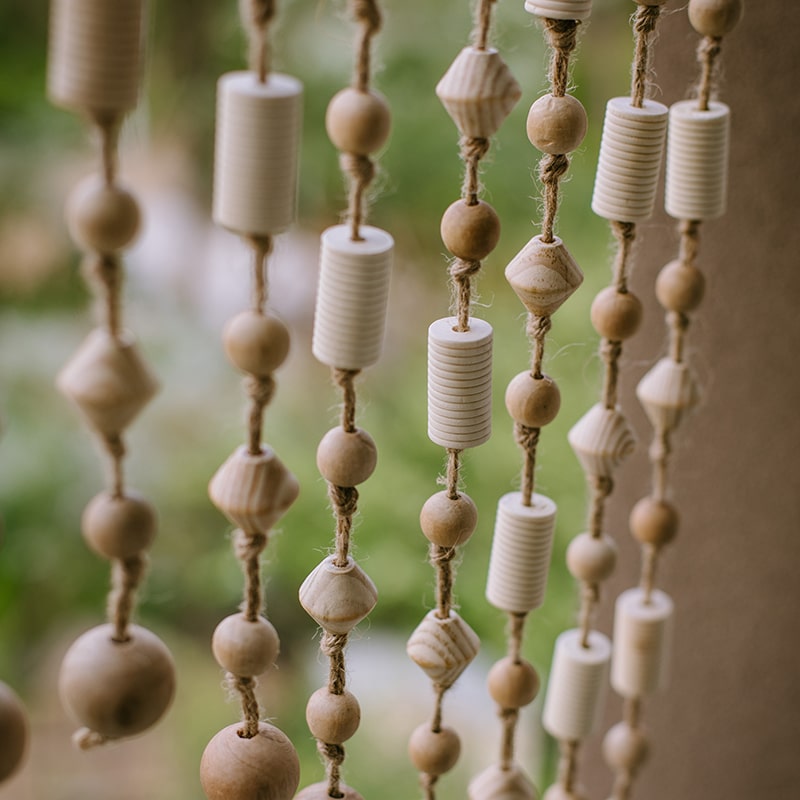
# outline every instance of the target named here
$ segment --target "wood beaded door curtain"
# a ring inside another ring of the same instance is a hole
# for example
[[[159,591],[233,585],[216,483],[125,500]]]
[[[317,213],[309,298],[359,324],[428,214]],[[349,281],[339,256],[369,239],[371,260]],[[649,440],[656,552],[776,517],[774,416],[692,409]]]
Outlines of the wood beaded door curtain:
[[[371,51],[383,19],[376,0],[349,0],[356,33],[352,82],[329,102],[325,123],[349,186],[346,220],[322,232],[312,350],[342,392],[341,422],[321,439],[316,458],[335,517],[334,545],[299,588],[299,602],[321,628],[320,650],[329,662],[327,683],[309,697],[305,717],[324,764],[325,778],[300,790],[300,763],[289,737],[264,718],[255,683],[279,659],[279,636],[266,614],[260,561],[273,527],[298,496],[299,483],[262,436],[263,416],[276,388],[273,375],[288,355],[291,331],[270,309],[268,266],[274,238],[294,223],[303,87],[299,79],[272,70],[270,40],[277,7],[269,0],[241,0],[241,18],[250,39],[249,69],[222,75],[217,86],[213,220],[242,237],[252,251],[251,303],[223,329],[224,352],[242,374],[249,407],[245,438],[208,483],[209,497],[235,528],[232,541],[244,578],[241,610],[221,620],[212,637],[211,652],[241,700],[242,719],[213,735],[199,761],[202,787],[209,800],[362,798],[343,781],[344,745],[360,727],[360,703],[348,689],[345,653],[351,631],[374,609],[379,591],[350,553],[360,487],[376,468],[377,445],[356,423],[356,378],[381,356],[394,244],[391,234],[366,224],[366,192],[377,171],[373,157],[388,141],[392,121],[387,100],[372,87]],[[602,749],[614,776],[610,800],[628,799],[650,748],[642,726],[643,699],[665,686],[674,602],[655,586],[659,556],[678,531],[678,511],[669,491],[668,466],[673,434],[699,394],[685,355],[689,315],[702,301],[704,278],[698,265],[700,225],[724,214],[730,109],[715,99],[720,44],[742,16],[742,0],[689,0],[689,21],[702,38],[698,47],[699,78],[693,98],[668,107],[652,99],[650,63],[665,0],[634,0],[631,95],[612,98],[607,104],[591,208],[608,221],[617,244],[612,285],[598,293],[590,309],[604,371],[601,399],[572,427],[568,439],[586,474],[590,497],[586,531],[575,537],[567,550],[567,569],[581,586],[578,625],[557,639],[543,711],[543,726],[561,748],[557,781],[544,792],[544,800],[581,800],[589,795],[580,780],[580,749],[597,726],[608,680],[623,700],[621,721],[606,733]],[[76,405],[108,456],[108,487],[89,502],[80,523],[88,546],[113,564],[107,624],[93,628],[72,644],[61,665],[58,693],[78,727],[74,742],[84,749],[142,733],[162,717],[175,694],[175,663],[160,638],[131,622],[156,527],[156,511],[124,481],[124,431],[156,392],[158,384],[122,321],[123,253],[139,232],[140,213],[136,198],[120,183],[117,144],[121,124],[139,100],[145,0],[52,0],[48,92],[53,103],[85,115],[97,136],[99,171],[79,185],[67,201],[67,228],[84,255],[84,274],[97,295],[100,321],[56,379],[59,389]],[[462,488],[462,453],[491,437],[492,327],[472,314],[474,281],[499,238],[499,216],[481,196],[480,166],[493,137],[523,92],[490,39],[494,0],[477,0],[472,34],[435,89],[456,126],[464,172],[459,196],[440,220],[452,295],[449,313],[428,326],[428,437],[447,452],[443,488],[422,504],[420,522],[436,577],[436,602],[407,640],[407,653],[431,681],[434,702],[430,718],[410,733],[409,754],[425,800],[435,800],[439,782],[460,758],[460,735],[445,722],[444,697],[478,652],[479,638],[454,608],[455,562],[477,525],[478,509]],[[538,794],[514,750],[520,710],[538,696],[539,674],[521,654],[526,620],[544,599],[556,518],[556,503],[534,490],[540,432],[560,411],[560,389],[542,367],[552,316],[582,283],[583,274],[555,229],[562,181],[590,123],[582,104],[569,93],[571,62],[592,0],[525,0],[524,9],[537,19],[549,51],[548,91],[531,104],[526,135],[542,155],[537,169],[542,211],[540,229],[505,267],[506,279],[526,309],[532,362],[509,383],[504,399],[523,458],[518,490],[499,498],[486,586],[486,599],[507,616],[507,654],[490,669],[487,689],[501,722],[498,758],[469,783],[469,800],[533,800]],[[652,491],[631,510],[630,529],[643,550],[639,585],[617,597],[613,639],[593,627],[602,584],[614,570],[617,546],[603,524],[616,468],[636,444],[617,395],[624,344],[642,323],[642,305],[628,287],[635,259],[644,249],[637,229],[653,212],[666,144],[666,212],[679,221],[679,255],[658,273],[654,292],[666,312],[669,350],[640,381],[636,393],[652,425]],[[20,700],[0,683],[0,782],[18,770],[27,746],[28,726]]]

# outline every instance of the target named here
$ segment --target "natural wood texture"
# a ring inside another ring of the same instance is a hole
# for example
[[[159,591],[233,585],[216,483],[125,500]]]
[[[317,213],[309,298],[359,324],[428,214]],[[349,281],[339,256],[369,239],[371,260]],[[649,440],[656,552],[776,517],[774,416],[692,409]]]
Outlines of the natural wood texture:
[[[449,251],[457,258],[467,261],[480,261],[493,251],[500,239],[500,220],[492,206],[481,199],[472,204],[462,199],[454,202],[444,212],[440,226],[440,231],[443,242]]]
[[[419,772],[434,776],[439,776],[451,770],[457,762],[461,751],[461,746],[459,736],[451,727],[441,727],[433,731],[430,724],[424,722],[412,732],[409,741],[409,755],[412,763]]]
[[[478,653],[480,642],[479,638],[465,621],[453,610],[446,619],[440,618],[435,610],[429,611],[412,634],[407,643],[407,655],[423,670],[437,687],[450,688]]]
[[[702,301],[705,291],[705,278],[702,272],[695,266],[676,259],[668,263],[659,271],[655,285],[655,296],[665,309],[679,313],[685,313],[698,307]]]
[[[325,781],[309,785],[304,788],[295,796],[295,800],[330,800],[329,787],[329,783]],[[364,798],[355,790],[343,783],[339,782],[340,800],[364,800]]]
[[[460,493],[455,497],[450,497],[449,492],[445,490],[432,495],[424,504],[420,513],[420,526],[424,535],[433,545],[449,548],[457,547],[468,541],[477,527],[478,517],[477,507],[468,495]]]
[[[342,152],[366,156],[378,151],[387,141],[391,128],[391,112],[385,97],[375,90],[363,91],[349,87],[338,92],[331,100],[326,110],[325,125],[328,136],[335,147]]]
[[[245,309],[227,322],[223,331],[223,342],[226,354],[233,365],[244,372],[260,377],[267,377],[282,364],[288,355],[290,347],[290,333],[284,322],[274,314]]]
[[[12,689],[4,683],[0,681],[0,783],[11,777],[21,766],[24,761],[28,747],[29,727],[26,712],[20,700]]]
[[[321,474],[329,483],[339,487],[354,487],[366,481],[373,473],[377,464],[377,448],[370,434],[361,429],[347,431],[340,427],[335,427],[328,431],[319,443],[316,458],[317,467]]]
[[[596,584],[604,581],[613,573],[617,558],[617,548],[613,539],[606,534],[596,537],[588,533],[581,533],[572,539],[567,549],[566,558],[567,566],[570,573],[576,580],[592,584]]]
[[[65,213],[70,236],[84,251],[111,254],[131,244],[139,233],[141,222],[141,213],[135,197],[128,191],[117,184],[109,185],[93,174],[80,182],[72,191],[67,201]]]
[[[351,738],[359,727],[361,715],[359,703],[354,695],[346,690],[338,694],[332,693],[328,687],[322,687],[312,694],[308,701],[306,709],[306,720],[311,734],[320,741],[333,744],[342,744]]]
[[[142,495],[127,489],[125,496],[118,497],[106,491],[95,496],[84,509],[81,522],[82,533],[89,547],[105,558],[125,560],[149,549],[156,535],[157,521],[155,509]]]
[[[690,0],[688,6],[689,20],[696,31],[702,35],[712,37],[721,37],[731,32],[737,25],[743,13],[743,0]]]
[[[610,286],[603,289],[597,294],[592,303],[590,314],[592,324],[600,336],[612,341],[621,341],[629,338],[637,332],[642,319],[642,304],[638,297],[629,291],[619,292],[615,286]]]
[[[525,10],[533,15],[548,19],[563,20],[572,20],[583,21],[589,18],[591,14],[592,0],[525,0]]]
[[[505,404],[510,415],[515,422],[532,428],[540,428],[552,422],[556,417],[560,408],[561,401],[560,392],[556,383],[552,378],[546,375],[535,377],[529,370],[518,374],[509,382],[505,395]]]
[[[214,630],[211,645],[215,659],[222,668],[236,676],[251,677],[261,675],[275,665],[280,649],[279,637],[273,625],[262,615],[251,621],[242,613],[231,615],[223,619]]]
[[[588,127],[588,121],[585,109],[578,99],[570,95],[555,96],[551,94],[545,94],[537,99],[530,107],[526,122],[527,136],[532,145],[543,152],[554,155],[571,153],[579,147],[585,137]]]
[[[468,800],[487,800],[487,798],[502,800],[536,800],[537,795],[532,783],[519,766],[515,765],[507,769],[503,769],[499,764],[492,764],[470,782],[468,789]]]
[[[611,479],[617,467],[633,452],[636,440],[627,421],[619,410],[606,408],[603,404],[598,403],[591,407],[588,412],[575,423],[568,433],[568,440],[586,473],[591,476]]]
[[[691,409],[698,401],[698,390],[694,379],[688,366],[684,363],[678,363],[669,358],[662,358],[642,377],[637,386],[636,394],[653,426],[656,431],[670,431],[678,425],[687,410]]]
[[[652,545],[656,547],[662,547],[672,541],[677,534],[679,517],[678,512],[672,504],[665,500],[646,496],[637,502],[632,508],[629,519],[629,526],[633,537],[642,544]]]
[[[490,670],[487,679],[487,687],[490,695],[495,703],[502,709],[518,709],[528,705],[534,700],[538,693],[540,686],[539,677],[532,665],[527,661],[521,658],[515,659],[509,656],[496,662]]]

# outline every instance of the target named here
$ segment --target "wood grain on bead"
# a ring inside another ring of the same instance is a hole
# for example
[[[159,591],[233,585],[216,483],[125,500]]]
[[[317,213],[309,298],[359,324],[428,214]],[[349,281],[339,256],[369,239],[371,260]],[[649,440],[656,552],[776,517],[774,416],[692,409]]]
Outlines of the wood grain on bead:
[[[573,538],[567,549],[566,558],[567,566],[571,575],[577,580],[592,584],[596,584],[604,581],[613,573],[616,563],[617,549],[616,545],[611,537],[604,535],[596,537],[584,532]]]
[[[152,505],[139,494],[127,489],[124,496],[116,496],[108,492],[103,492],[95,496],[86,507],[82,515],[81,526],[84,538],[90,548],[105,558],[123,560],[135,556],[149,548],[155,538],[157,523],[156,512]]]
[[[311,734],[321,742],[329,744],[342,744],[351,738],[359,727],[361,716],[360,706],[355,696],[346,690],[339,694],[332,693],[326,686],[314,692],[309,699],[306,709],[306,720]]]
[[[21,766],[26,756],[29,736],[29,727],[26,713],[23,705],[16,693],[6,683],[0,682],[0,783],[11,777]]]
[[[461,744],[457,733],[452,728],[442,727],[437,730],[432,730],[430,723],[423,723],[412,732],[409,741],[409,755],[412,763],[419,772],[429,775],[438,776],[449,772],[457,763],[461,750]]]
[[[97,176],[92,175],[80,182],[71,193],[67,201],[66,212],[67,225],[71,236],[78,246],[86,251],[104,254],[112,254],[131,244],[138,234],[141,223],[141,215],[137,201],[131,193],[118,185],[108,185]]]
[[[295,796],[294,800],[330,800],[330,792],[329,782],[327,781],[312,784],[304,788]],[[361,794],[343,783],[339,782],[338,789],[341,795],[340,800],[364,800]]]
[[[592,304],[590,314],[592,324],[600,336],[612,341],[622,341],[634,335],[640,326],[643,310],[641,302],[631,291],[621,292],[614,286],[609,286],[601,290],[596,296]]]
[[[477,506],[467,494],[460,493],[453,499],[447,491],[441,491],[431,496],[424,504],[420,513],[420,526],[427,539],[434,545],[450,548],[462,545],[471,537],[477,525],[478,519]]]
[[[336,148],[342,152],[365,156],[372,154],[381,148],[387,141],[391,128],[391,111],[386,99],[379,93],[373,90],[363,91],[349,86],[335,94],[327,108],[325,118],[325,125],[328,136]]]
[[[560,392],[556,383],[552,378],[546,375],[534,377],[529,370],[516,375],[508,385],[505,396],[505,404],[510,415],[515,422],[533,428],[540,428],[552,422],[557,416],[561,404]]]
[[[517,709],[527,706],[534,700],[538,693],[540,685],[540,679],[531,663],[523,659],[516,660],[510,657],[505,657],[494,664],[490,670],[487,679],[489,693],[495,703],[502,709]]]
[[[377,448],[374,441],[368,432],[358,428],[353,431],[347,431],[340,427],[335,427],[328,431],[317,446],[316,463],[321,475],[333,485],[345,487],[354,487],[366,481],[373,473],[377,464]]]
[[[583,21],[589,18],[591,13],[592,0],[525,0],[525,11],[537,16],[550,19]]]
[[[236,315],[226,324],[222,335],[225,352],[232,364],[244,372],[260,377],[267,377],[282,364],[288,355],[290,346],[290,334],[285,324],[276,315],[250,310],[246,310]]]
[[[212,651],[217,662],[223,669],[236,676],[245,677],[259,676],[275,665],[279,653],[280,643],[277,632],[272,624],[263,616],[251,621],[242,613],[228,616],[217,625],[212,637]]]
[[[687,364],[675,361],[670,358],[662,358],[647,372],[639,382],[636,389],[637,396],[653,426],[660,431],[670,431],[675,429],[686,412],[698,402],[698,391],[695,381]]]
[[[656,280],[655,293],[659,302],[666,310],[684,313],[694,310],[699,306],[703,299],[705,287],[705,278],[702,272],[694,265],[685,263],[679,260],[673,260],[663,267],[659,272]]]
[[[568,433],[568,441],[587,474],[596,477],[610,478],[618,466],[633,452],[636,442],[634,435],[626,419],[618,409],[609,409],[599,403],[591,407],[575,424]]]
[[[631,510],[629,524],[632,534],[641,544],[661,547],[671,542],[676,536],[679,525],[679,514],[673,505],[667,501],[648,496],[638,501]]]
[[[440,231],[443,242],[452,255],[467,261],[480,261],[493,251],[499,241],[500,233],[500,220],[492,206],[482,200],[470,204],[461,198],[451,204],[445,211],[441,220]]]
[[[428,676],[433,683],[444,688],[450,688],[478,653],[480,641],[477,635],[463,619],[453,610],[447,618],[440,618],[435,610],[431,610],[423,619],[412,634],[407,643],[407,654]]]
[[[736,27],[742,15],[743,9],[743,0],[690,0],[688,7],[688,13],[690,22],[696,31],[703,36],[720,37],[727,35]]]
[[[493,764],[485,769],[471,780],[468,787],[468,800],[536,800],[537,794],[534,786],[522,769],[517,764],[511,764],[507,769],[498,764]]]
[[[570,95],[559,95],[545,94],[536,100],[529,110],[526,122],[526,129],[529,141],[540,151],[550,154],[569,154],[580,146],[587,132],[588,121],[585,109],[578,99]]]

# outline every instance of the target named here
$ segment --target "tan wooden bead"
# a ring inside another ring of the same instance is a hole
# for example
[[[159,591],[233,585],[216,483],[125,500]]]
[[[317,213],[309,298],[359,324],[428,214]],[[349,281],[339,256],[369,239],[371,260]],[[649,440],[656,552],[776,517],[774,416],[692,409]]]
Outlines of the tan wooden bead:
[[[337,149],[343,152],[366,156],[380,149],[387,141],[391,128],[391,114],[389,106],[384,96],[374,90],[364,91],[349,87],[338,92],[331,100],[327,108],[325,118],[325,127],[331,141]]]
[[[595,584],[606,580],[613,572],[616,564],[617,548],[613,540],[605,534],[597,538],[588,533],[584,532],[575,537],[570,543],[567,549],[566,558],[567,565],[571,575],[579,581]]]
[[[476,505],[468,495],[460,492],[456,498],[451,498],[447,491],[441,491],[431,496],[424,504],[420,513],[420,526],[427,539],[437,546],[451,548],[464,544],[474,532],[478,521],[478,514]]]
[[[538,428],[548,424],[555,419],[560,408],[561,399],[559,390],[555,381],[549,376],[534,377],[529,370],[516,375],[508,385],[505,396],[505,404],[510,415],[515,422],[533,428]]]
[[[227,323],[223,332],[223,343],[227,357],[236,367],[244,372],[260,377],[268,376],[284,362],[288,354],[290,346],[290,336],[288,328],[279,318],[272,314],[246,310],[238,314]]]
[[[275,665],[280,649],[280,640],[274,627],[263,615],[252,621],[240,613],[225,617],[217,626],[212,637],[212,652],[219,665],[225,670],[237,676],[246,677],[259,676]]]
[[[84,250],[105,254],[112,254],[128,245],[134,240],[140,229],[141,215],[137,201],[131,193],[118,185],[108,185],[95,176],[91,176],[79,183],[69,196],[66,208],[67,225],[73,240]]]
[[[19,768],[24,760],[27,751],[29,735],[29,727],[24,706],[14,691],[6,683],[0,682],[0,783],[12,776]]]
[[[647,496],[638,501],[634,506],[630,514],[629,523],[632,534],[641,543],[661,547],[671,542],[676,536],[679,524],[679,514],[673,505],[666,501]]]
[[[582,21],[588,19],[591,13],[592,0],[525,0],[525,11],[537,16],[552,19]]]
[[[655,6],[662,5],[668,1],[666,0],[634,0],[638,5],[651,6]]]
[[[139,626],[128,626],[129,638],[123,642],[113,640],[115,629],[110,623],[91,629],[76,640],[68,650],[62,662],[58,680],[59,694],[66,709],[77,722],[108,739],[129,737],[142,732],[159,720],[172,702],[175,688],[175,667],[169,651],[155,634]]]
[[[468,787],[468,800],[536,800],[537,794],[531,781],[519,766],[512,763],[507,769],[498,764],[492,764],[472,779]]]
[[[649,743],[641,730],[630,727],[626,722],[619,722],[610,728],[604,737],[602,747],[605,760],[614,769],[634,772],[646,762],[649,752]]]
[[[342,744],[353,736],[359,727],[361,715],[360,706],[355,696],[346,690],[341,694],[333,694],[326,686],[314,692],[309,699],[306,709],[306,719],[310,732],[317,740],[329,744]]]
[[[434,684],[447,688],[453,685],[458,678],[479,652],[480,641],[477,635],[463,619],[453,610],[447,618],[440,618],[435,610],[431,610],[413,632],[407,643],[407,653],[410,659],[422,669]]]
[[[295,800],[330,800],[329,785],[329,781],[325,781],[313,784],[304,788],[295,796]],[[340,782],[339,789],[341,796],[340,800],[365,800],[360,793],[348,786]]]
[[[659,272],[656,280],[655,289],[656,296],[660,304],[667,310],[681,313],[685,313],[696,309],[700,304],[703,298],[705,287],[705,278],[702,272],[694,265],[686,264],[678,260],[673,260],[663,267]]]
[[[481,199],[472,205],[461,199],[452,203],[445,211],[441,220],[440,233],[446,247],[455,257],[468,261],[480,261],[492,252],[499,241],[501,228],[499,218],[493,207]]]
[[[122,560],[135,556],[150,547],[156,535],[157,517],[154,507],[138,493],[126,489],[126,495],[119,497],[105,491],[97,495],[89,502],[83,513],[81,524],[83,536],[90,548],[105,558]]]
[[[539,676],[531,663],[523,659],[515,660],[510,657],[505,657],[494,664],[488,673],[487,682],[489,694],[497,705],[502,709],[518,709],[528,705],[534,700],[538,693],[540,686]]]
[[[609,286],[599,292],[592,303],[590,314],[591,321],[595,329],[602,337],[614,341],[622,341],[634,335],[638,329],[642,319],[643,311],[641,301],[631,291],[619,292],[615,287]]]
[[[296,751],[288,738],[277,728],[261,721],[258,733],[250,739],[239,735],[240,723],[230,725],[218,732],[207,745],[200,761],[200,778],[203,791],[209,800],[291,800],[299,783],[300,768]]]
[[[446,773],[454,767],[458,760],[461,748],[460,740],[456,732],[451,728],[444,726],[438,731],[432,731],[430,723],[423,723],[412,732],[409,742],[409,755],[413,765],[419,772],[434,776],[438,776]]]
[[[377,464],[377,449],[373,439],[365,430],[357,429],[352,432],[336,427],[327,432],[318,445],[316,458],[318,470],[325,479],[336,486],[354,487],[366,481],[372,474]]]
[[[588,800],[587,795],[579,788],[574,788],[570,790],[565,789],[561,784],[553,784],[546,790],[542,796],[542,800]]]
[[[575,424],[568,433],[568,440],[586,473],[594,477],[610,478],[618,466],[633,452],[636,441],[626,419],[618,409],[609,409],[599,403],[593,406]]]
[[[684,362],[677,362],[667,357],[659,360],[640,380],[636,389],[637,397],[654,427],[660,431],[670,431],[676,428],[686,412],[697,403],[699,395],[697,387],[688,365]]]
[[[743,9],[742,0],[690,0],[688,8],[689,20],[696,31],[703,36],[721,37],[731,32],[737,25],[742,15]]]
[[[532,103],[527,117],[526,128],[529,141],[542,152],[555,155],[571,153],[579,147],[587,133],[588,121],[585,109],[578,99],[570,95],[556,96],[547,93]]]

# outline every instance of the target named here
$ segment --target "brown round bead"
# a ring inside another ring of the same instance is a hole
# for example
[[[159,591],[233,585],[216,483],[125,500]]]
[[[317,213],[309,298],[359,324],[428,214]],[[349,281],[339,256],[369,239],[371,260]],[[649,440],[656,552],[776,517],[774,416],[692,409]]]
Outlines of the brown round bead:
[[[597,294],[591,306],[590,314],[591,322],[601,337],[614,341],[620,341],[628,338],[635,334],[641,322],[643,310],[640,300],[630,292],[619,292],[613,287],[606,287]]]
[[[452,203],[445,211],[442,217],[440,231],[443,242],[449,251],[458,258],[468,261],[480,261],[493,251],[499,241],[501,228],[499,218],[492,206],[481,200],[474,204],[470,204],[461,199]]]
[[[228,672],[241,677],[257,676],[263,673],[274,665],[280,651],[280,640],[274,627],[265,617],[260,616],[254,621],[248,620],[244,614],[234,614],[223,619],[217,626],[212,637],[212,652],[219,665]]]
[[[29,734],[27,718],[24,707],[14,691],[4,683],[0,682],[0,783],[10,777],[20,766],[26,754]]]
[[[336,148],[342,152],[366,156],[380,149],[388,138],[391,127],[391,114],[388,104],[382,95],[374,91],[363,92],[349,86],[338,92],[331,100],[326,110],[325,125],[329,138]]]
[[[134,556],[149,548],[155,537],[157,525],[156,509],[137,492],[128,491],[123,497],[116,497],[107,492],[100,493],[91,500],[83,512],[81,524],[84,539],[90,548],[105,558],[123,560]]]
[[[606,762],[614,769],[634,771],[645,763],[649,752],[649,746],[646,738],[640,730],[632,728],[624,722],[620,722],[609,729],[603,740],[603,752]]]
[[[557,96],[546,94],[536,100],[530,108],[526,123],[527,134],[531,143],[542,152],[555,155],[570,153],[579,147],[587,132],[588,122],[586,111],[580,101],[571,95]]]
[[[368,479],[375,469],[377,462],[377,449],[372,437],[365,431],[359,428],[350,433],[339,426],[327,432],[320,442],[317,452],[317,466],[324,479],[335,485],[345,487],[354,487]]]
[[[67,223],[70,234],[76,243],[83,249],[108,254],[118,251],[131,243],[140,229],[141,217],[137,202],[131,193],[116,185],[110,186],[102,182],[95,176],[91,176],[76,186],[67,201],[66,212]]]
[[[596,538],[585,532],[575,537],[568,546],[566,556],[567,565],[570,572],[577,580],[589,583],[599,583],[608,578],[613,572],[616,562],[617,548],[612,539],[606,535]]]
[[[705,279],[703,274],[696,266],[685,264],[678,259],[670,262],[660,270],[656,280],[655,289],[656,296],[660,304],[667,310],[681,313],[685,313],[693,310],[699,306],[704,296]]]
[[[543,375],[539,378],[535,377],[527,370],[515,376],[508,385],[505,395],[505,404],[510,415],[515,422],[533,428],[538,428],[548,424],[554,420],[559,412],[561,399],[559,390],[555,381],[547,375]]]
[[[431,496],[424,504],[420,513],[420,526],[426,538],[434,544],[443,547],[452,548],[463,544],[471,537],[477,526],[478,514],[476,505],[468,495],[459,492],[457,499],[450,498],[447,491],[441,491]]]
[[[673,505],[666,501],[647,496],[638,501],[630,512],[629,523],[632,534],[640,543],[661,547],[672,541],[677,533],[679,522],[678,512]]]
[[[329,781],[325,781],[313,784],[304,788],[295,796],[295,800],[330,800],[329,785]],[[341,796],[340,800],[365,800],[360,793],[348,786],[340,782],[339,789]]]
[[[451,770],[458,760],[461,747],[459,738],[455,731],[447,726],[436,732],[432,731],[429,723],[423,723],[414,730],[409,741],[409,754],[413,765],[419,772],[435,776],[441,775]]]
[[[238,369],[259,377],[267,377],[284,362],[288,354],[290,346],[290,334],[285,324],[277,317],[271,314],[263,314],[251,309],[238,314],[227,323],[222,334],[224,348],[228,358]]]
[[[703,36],[716,37],[721,37],[731,32],[737,25],[742,15],[743,9],[742,0],[689,0],[688,13],[690,22],[696,31]]]
[[[510,657],[505,657],[494,664],[489,672],[487,680],[489,694],[497,705],[504,709],[517,709],[528,705],[534,700],[538,693],[540,685],[540,679],[532,664],[523,659],[516,661]]]
[[[306,709],[306,720],[310,731],[315,738],[322,742],[329,744],[342,744],[353,736],[359,727],[361,714],[359,704],[355,696],[346,690],[341,694],[333,694],[327,687],[323,687],[312,694],[308,701]]]

